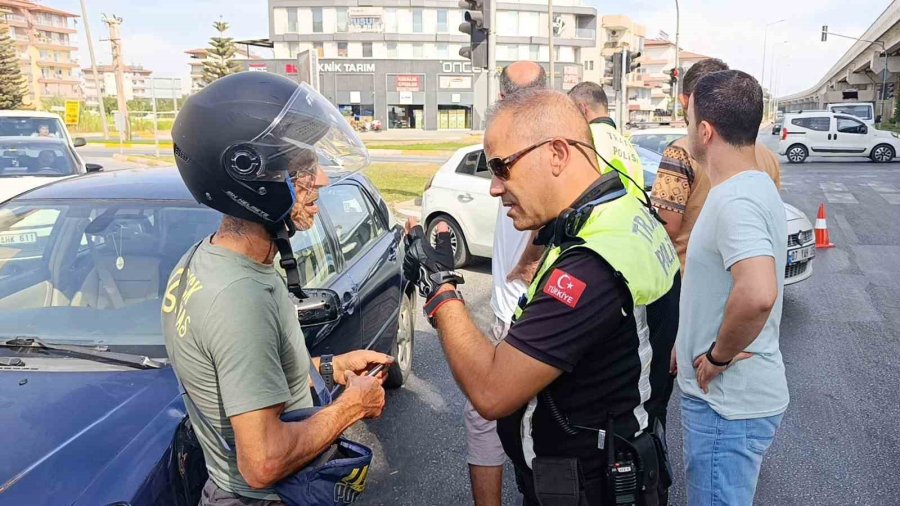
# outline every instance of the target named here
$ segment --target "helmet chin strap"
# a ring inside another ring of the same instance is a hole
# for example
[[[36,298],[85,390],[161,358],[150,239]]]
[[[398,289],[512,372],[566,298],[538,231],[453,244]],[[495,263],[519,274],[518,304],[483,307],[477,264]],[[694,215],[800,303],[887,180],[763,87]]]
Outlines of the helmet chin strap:
[[[290,241],[296,230],[293,220],[289,216],[280,223],[269,229],[280,256],[280,266],[284,269],[287,280],[287,287],[289,292],[299,299],[304,299],[308,297],[302,289],[300,276],[297,262]]]

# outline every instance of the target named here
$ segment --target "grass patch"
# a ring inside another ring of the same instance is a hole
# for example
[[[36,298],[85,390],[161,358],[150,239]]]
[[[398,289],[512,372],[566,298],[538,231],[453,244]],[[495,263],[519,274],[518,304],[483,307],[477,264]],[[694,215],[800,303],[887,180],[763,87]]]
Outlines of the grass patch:
[[[481,143],[483,138],[480,136],[469,136],[466,138],[455,141],[443,142],[414,142],[406,143],[402,142],[380,141],[372,141],[365,143],[369,149],[397,150],[412,151],[454,151],[461,148]]]
[[[422,195],[426,184],[439,168],[439,164],[420,164],[406,163],[402,164],[380,163],[374,163],[364,170],[364,174],[368,177],[379,190],[387,203],[394,204],[413,199]]]

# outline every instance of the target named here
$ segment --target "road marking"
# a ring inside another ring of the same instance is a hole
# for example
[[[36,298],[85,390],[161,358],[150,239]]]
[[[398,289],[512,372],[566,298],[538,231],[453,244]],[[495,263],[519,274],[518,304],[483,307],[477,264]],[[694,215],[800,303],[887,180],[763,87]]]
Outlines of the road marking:
[[[878,193],[883,198],[889,203],[893,205],[900,205],[900,193]]]
[[[852,193],[836,192],[829,192],[824,192],[826,199],[829,203],[836,204],[855,204],[859,202],[857,200]]]
[[[824,192],[846,192],[848,191],[846,187],[843,183],[827,182],[819,185]]]
[[[859,244],[859,240],[852,227],[846,218],[846,217],[840,214],[835,214],[835,220],[843,235],[847,243],[854,245]]]
[[[891,193],[899,191],[893,186],[894,185],[877,182],[873,182],[865,184],[873,190],[880,193]]]

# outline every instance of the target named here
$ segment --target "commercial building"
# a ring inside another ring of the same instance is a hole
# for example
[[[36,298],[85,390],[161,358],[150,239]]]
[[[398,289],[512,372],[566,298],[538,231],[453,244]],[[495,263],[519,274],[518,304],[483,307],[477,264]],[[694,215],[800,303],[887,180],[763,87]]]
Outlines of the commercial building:
[[[778,98],[777,103],[780,110],[791,112],[801,110],[822,109],[829,104],[844,102],[869,102],[874,104],[876,115],[887,121],[895,118],[895,95],[900,77],[900,1],[894,0],[858,38],[863,39],[853,44],[814,86],[801,92]],[[862,41],[880,41],[884,43],[884,52],[881,44]],[[834,31],[840,33],[835,24]],[[882,79],[886,83],[882,89]],[[843,35],[856,35],[851,33]]]
[[[152,71],[139,66],[129,66],[124,69],[124,94],[127,100],[150,98],[150,78]],[[110,65],[102,65],[97,67],[97,71],[100,77],[100,83],[102,96],[117,96],[117,92],[115,68]],[[89,67],[82,70],[84,80],[83,87],[86,106],[97,106],[97,93],[93,70]]]
[[[471,67],[470,62],[459,55],[459,49],[468,44],[468,36],[458,31],[464,12],[455,0],[342,0],[338,6],[318,0],[269,0],[270,38],[274,48],[274,59],[243,62],[247,69],[272,72],[300,79],[306,61],[314,63],[320,92],[339,107],[346,117],[363,122],[379,119],[385,128],[448,129],[482,128],[487,102],[487,73]],[[497,3],[497,70],[514,60],[527,59],[547,64],[549,59],[547,3],[541,0],[524,0],[517,3]],[[560,89],[568,90],[581,80],[581,50],[595,47],[597,17],[595,8],[583,6],[579,0],[555,0],[554,7],[555,86]]]
[[[46,97],[81,98],[81,82],[77,72],[80,65],[72,54],[78,50],[74,43],[77,32],[72,22],[78,15],[39,4],[29,0],[0,0],[0,8],[10,29],[10,35],[15,40],[20,59],[22,71],[28,82],[28,94],[25,100],[26,104],[32,104]]]

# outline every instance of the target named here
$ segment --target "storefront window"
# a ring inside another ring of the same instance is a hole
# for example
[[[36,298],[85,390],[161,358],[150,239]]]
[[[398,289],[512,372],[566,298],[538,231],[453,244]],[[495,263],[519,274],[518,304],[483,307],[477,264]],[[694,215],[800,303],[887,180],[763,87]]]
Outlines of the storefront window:
[[[389,128],[408,129],[424,129],[424,105],[390,105],[388,108]]]
[[[344,105],[338,105],[339,110],[351,126],[358,131],[370,131],[375,129],[375,125],[374,104],[346,104]]]
[[[438,105],[438,129],[471,129],[472,111],[471,106],[453,105]]]

